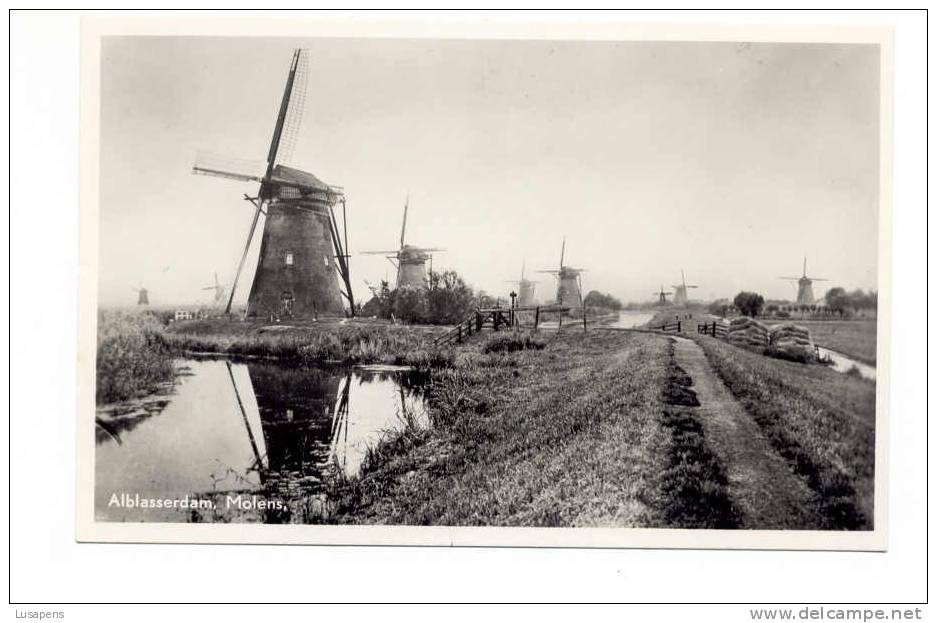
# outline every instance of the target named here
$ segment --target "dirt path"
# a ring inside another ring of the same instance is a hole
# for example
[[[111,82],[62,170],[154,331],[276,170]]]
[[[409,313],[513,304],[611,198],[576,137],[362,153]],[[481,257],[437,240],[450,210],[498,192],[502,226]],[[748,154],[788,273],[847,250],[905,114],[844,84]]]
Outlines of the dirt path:
[[[702,405],[695,410],[702,425],[707,442],[724,466],[729,482],[730,495],[744,515],[742,527],[763,529],[782,528],[818,528],[822,523],[814,512],[811,502],[812,493],[803,481],[794,475],[782,457],[777,454],[754,421],[736,400],[712,368],[700,347],[690,339],[675,338],[674,355],[676,363],[693,379],[692,387]]]

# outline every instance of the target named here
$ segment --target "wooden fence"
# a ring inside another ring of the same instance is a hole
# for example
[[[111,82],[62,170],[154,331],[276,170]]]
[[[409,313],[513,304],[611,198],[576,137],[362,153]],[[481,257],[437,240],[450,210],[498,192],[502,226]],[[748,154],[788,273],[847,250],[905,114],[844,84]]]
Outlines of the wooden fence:
[[[570,307],[554,306],[532,306],[526,307],[476,309],[470,315],[434,341],[437,346],[455,343],[461,343],[473,335],[482,331],[487,327],[494,331],[498,331],[504,328],[514,328],[520,325],[520,316],[522,312],[533,312],[533,329],[538,330],[543,314],[550,313],[559,314],[559,327],[562,327],[562,315],[570,310]],[[583,320],[583,327],[585,330],[585,314]]]
[[[728,325],[714,321],[710,323],[701,323],[697,325],[697,332],[700,334],[714,336],[712,337],[726,338],[728,334]]]

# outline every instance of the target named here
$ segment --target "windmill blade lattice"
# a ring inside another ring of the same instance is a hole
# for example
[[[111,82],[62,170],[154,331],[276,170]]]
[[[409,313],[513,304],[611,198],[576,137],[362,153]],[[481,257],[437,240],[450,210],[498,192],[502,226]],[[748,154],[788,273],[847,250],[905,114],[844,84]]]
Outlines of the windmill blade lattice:
[[[298,53],[298,57],[293,81],[293,85],[284,119],[282,132],[276,158],[276,163],[287,163],[292,162],[295,148],[302,123],[305,106],[307,87],[309,63],[307,50],[301,49]]]

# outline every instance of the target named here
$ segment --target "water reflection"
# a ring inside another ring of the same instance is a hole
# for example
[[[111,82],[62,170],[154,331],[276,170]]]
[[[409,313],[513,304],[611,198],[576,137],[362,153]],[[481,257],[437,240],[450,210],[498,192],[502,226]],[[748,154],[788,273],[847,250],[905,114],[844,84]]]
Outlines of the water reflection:
[[[358,474],[369,447],[378,443],[384,435],[409,423],[424,426],[426,416],[421,387],[423,380],[413,372],[372,372],[361,369],[292,368],[272,363],[236,363],[217,361],[187,361],[192,374],[177,384],[174,394],[150,402],[163,405],[157,410],[98,410],[96,427],[96,517],[100,520],[137,521],[289,521],[289,508],[249,509],[224,507],[228,497],[251,496],[290,502],[324,494],[326,477],[334,469],[350,478]],[[211,499],[217,508],[207,510],[174,503],[171,508],[141,508],[137,500],[186,498]]]

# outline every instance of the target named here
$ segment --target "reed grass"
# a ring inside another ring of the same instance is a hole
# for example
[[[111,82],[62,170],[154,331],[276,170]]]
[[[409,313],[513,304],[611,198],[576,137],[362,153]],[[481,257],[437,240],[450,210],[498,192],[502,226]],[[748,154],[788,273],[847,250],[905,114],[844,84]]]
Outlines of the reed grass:
[[[107,311],[98,312],[96,383],[96,403],[102,404],[120,401],[148,394],[171,382],[174,378],[173,357],[171,349],[164,339],[162,325],[154,315],[145,312]]]
[[[530,349],[537,350],[541,350],[547,345],[547,340],[541,336],[528,331],[520,332],[510,331],[506,331],[494,335],[488,338],[484,343],[480,351],[486,354],[496,352],[512,352]]]
[[[451,348],[435,346],[433,339],[440,331],[427,328],[385,324],[333,324],[272,327],[254,323],[208,320],[181,324],[168,330],[164,339],[177,352],[208,352],[242,356],[272,358],[292,361],[302,364],[328,363],[409,365],[419,368],[445,367],[452,364],[453,354]]]

